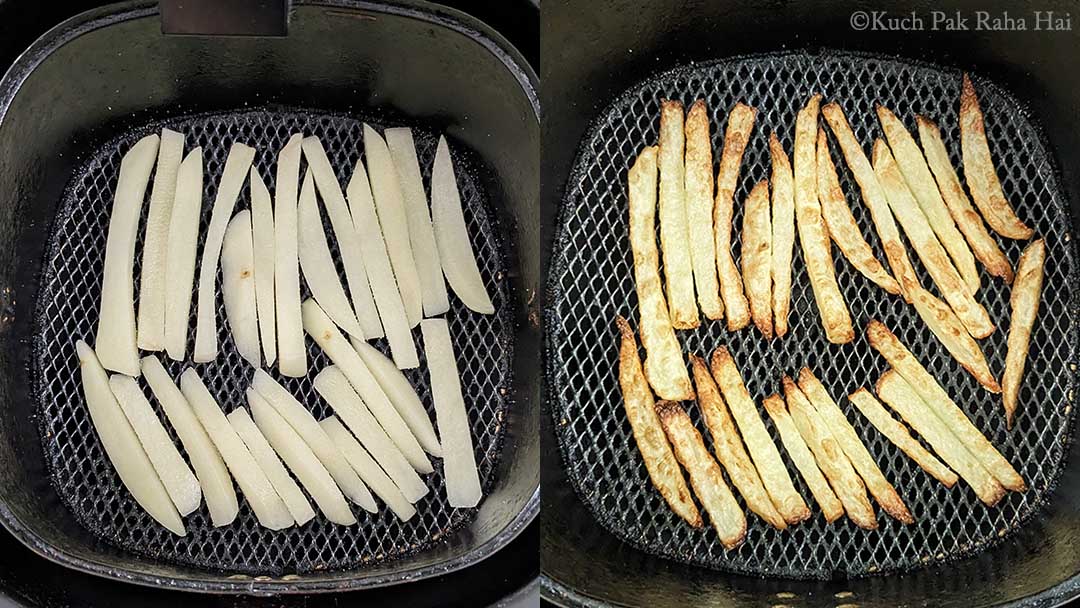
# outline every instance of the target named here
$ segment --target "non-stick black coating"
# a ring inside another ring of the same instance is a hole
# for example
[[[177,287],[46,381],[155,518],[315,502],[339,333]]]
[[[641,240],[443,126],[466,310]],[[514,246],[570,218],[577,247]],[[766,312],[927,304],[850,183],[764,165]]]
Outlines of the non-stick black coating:
[[[855,32],[848,23],[854,10],[885,10],[893,14],[939,10],[997,10],[977,2],[778,2],[744,3],[642,3],[607,0],[593,2],[557,1],[544,3],[541,47],[544,114],[542,158],[545,250],[550,250],[553,221],[576,150],[590,120],[619,93],[652,73],[699,61],[752,53],[797,48],[835,48],[894,54],[970,70],[1012,91],[1040,125],[1062,172],[1060,181],[1072,208],[1074,227],[1080,214],[1080,130],[1074,125],[1075,108],[1080,106],[1080,88],[1071,65],[1080,32]],[[546,578],[544,595],[559,603],[573,606],[638,605],[647,596],[651,606],[718,605],[735,607],[771,605],[824,606],[853,603],[863,607],[910,605],[978,607],[1003,605],[1050,606],[1076,594],[1080,583],[1072,580],[1080,571],[1080,531],[1075,524],[1080,503],[1080,452],[1074,443],[1064,474],[1046,512],[1003,546],[955,564],[922,570],[900,577],[876,577],[859,581],[805,582],[744,577],[683,566],[635,551],[600,529],[568,485],[557,450],[545,450],[542,456],[542,568]],[[547,410],[542,417],[541,441],[548,446],[556,442]],[[1046,2],[1037,9],[1067,12],[1073,7],[1067,2]]]

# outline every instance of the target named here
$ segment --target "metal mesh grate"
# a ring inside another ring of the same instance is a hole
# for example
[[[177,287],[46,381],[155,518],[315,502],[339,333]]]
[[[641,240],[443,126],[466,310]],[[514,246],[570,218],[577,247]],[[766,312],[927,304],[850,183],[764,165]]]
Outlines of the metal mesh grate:
[[[796,251],[790,332],[785,338],[766,342],[753,327],[731,334],[721,322],[704,321],[698,330],[678,332],[685,351],[707,356],[721,343],[730,347],[756,400],[779,390],[779,376],[809,366],[823,381],[918,520],[906,527],[879,512],[879,530],[866,533],[845,519],[828,526],[814,504],[815,518],[780,533],[749,513],[747,542],[733,552],[724,551],[713,528],[697,531],[677,519],[651,485],[625,416],[617,379],[616,312],[638,323],[627,222],[626,172],[640,148],[657,141],[659,100],[706,101],[711,114],[714,161],[718,162],[727,110],[740,99],[760,110],[736,191],[733,252],[739,260],[742,204],[752,184],[768,177],[770,166],[766,134],[774,129],[791,154],[795,113],[814,91],[841,102],[865,151],[880,133],[872,104],[881,101],[911,126],[918,112],[939,122],[955,166],[960,167],[957,116],[960,76],[956,71],[865,55],[797,52],[741,58],[679,69],[643,81],[616,100],[596,120],[584,140],[566,190],[550,278],[549,365],[554,422],[567,471],[579,495],[603,526],[639,549],[688,563],[743,573],[804,578],[848,577],[906,569],[977,552],[1020,526],[1042,506],[1060,472],[1072,428],[1077,345],[1077,264],[1067,206],[1040,135],[1014,100],[987,82],[977,81],[992,150],[1007,197],[1049,245],[1042,307],[1033,336],[1016,429],[1006,432],[1000,399],[980,388],[943,349],[911,308],[866,280],[833,248],[838,281],[857,325],[857,340],[845,346],[830,345],[825,339],[798,245]],[[962,482],[951,491],[929,477],[871,426],[843,397],[860,386],[871,386],[887,366],[868,346],[862,328],[875,317],[893,329],[1030,484],[1026,494],[1011,493],[995,508],[985,508]],[[982,344],[992,370],[1003,370],[1009,311],[1007,286],[985,274],[979,296],[999,329]],[[863,233],[883,260],[869,214],[830,134],[843,188]],[[1025,243],[998,239],[1014,264]],[[705,429],[695,402],[686,404],[699,429]],[[793,475],[801,494],[812,504],[812,496],[800,477]],[[777,445],[781,445],[769,418],[762,413]],[[933,285],[923,268],[918,268],[923,285]],[[789,471],[796,471],[782,448]]]
[[[354,117],[277,108],[171,119],[130,132],[101,147],[73,176],[52,230],[37,309],[34,375],[40,406],[39,423],[54,486],[76,517],[88,530],[115,546],[161,560],[250,574],[285,574],[354,567],[394,559],[420,551],[449,536],[475,516],[476,510],[453,509],[446,503],[441,460],[433,459],[436,471],[425,479],[432,491],[417,504],[417,516],[401,523],[385,506],[374,516],[354,507],[360,525],[338,527],[320,516],[303,526],[276,532],[259,527],[253,513],[242,498],[238,519],[228,527],[212,528],[205,507],[186,518],[188,536],[180,538],[169,533],[140,509],[121,484],[103,452],[84,403],[74,343],[78,337],[93,342],[98,316],[100,285],[109,214],[122,154],[141,136],[166,126],[186,133],[186,148],[202,145],[206,175],[199,252],[204,239],[219,178],[232,140],[244,141],[258,148],[255,164],[272,190],[276,155],[292,132],[320,135],[341,184],[346,184],[362,148],[362,121]],[[489,316],[472,313],[452,295],[448,320],[462,378],[482,484],[490,489],[500,449],[511,378],[510,364],[514,336],[506,274],[505,244],[488,208],[475,161],[452,147],[469,233],[497,313]],[[252,369],[235,351],[220,298],[218,304],[220,355],[214,362],[195,366],[227,412],[244,403]],[[268,370],[319,417],[333,413],[313,389],[313,376],[330,362],[309,339],[309,376],[295,380]],[[405,372],[434,419],[429,380],[418,327],[414,332],[422,366]],[[438,137],[433,130],[413,129],[426,188],[430,188],[430,170]],[[174,379],[190,365],[161,357]],[[236,210],[249,207],[249,190],[245,186]],[[195,309],[192,305],[188,351],[194,339]],[[373,344],[388,353],[384,340]],[[337,260],[335,239],[330,239]]]

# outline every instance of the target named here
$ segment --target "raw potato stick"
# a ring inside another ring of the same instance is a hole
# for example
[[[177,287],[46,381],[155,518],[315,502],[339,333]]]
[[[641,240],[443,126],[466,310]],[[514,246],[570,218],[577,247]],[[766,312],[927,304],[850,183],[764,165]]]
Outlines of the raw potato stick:
[[[848,396],[849,401],[890,441],[928,473],[947,487],[951,488],[959,480],[956,474],[912,437],[905,426],[890,415],[874,395],[865,388],[860,388]]]
[[[160,138],[156,133],[140,139],[122,158],[110,219],[105,254],[99,317],[95,345],[97,356],[105,369],[133,376],[139,376],[139,368],[134,297],[134,259],[139,220],[149,178],[155,162]]]
[[[212,209],[210,222],[200,263],[197,308],[196,338],[193,359],[197,363],[213,361],[218,355],[216,307],[216,280],[220,255],[228,224],[255,154],[254,148],[238,142],[231,146],[225,165]]]
[[[986,310],[971,294],[970,290],[950,260],[931,228],[928,220],[916,203],[888,147],[883,140],[877,139],[874,144],[873,155],[873,166],[879,180],[886,192],[890,207],[903,229],[921,261],[949,304],[973,337],[982,339],[990,335],[995,328]]]
[[[796,119],[794,154],[794,174],[796,219],[803,256],[827,340],[835,344],[843,344],[854,340],[854,331],[847,305],[837,285],[828,232],[822,216],[821,207],[818,200],[815,138],[817,131],[818,113],[821,95],[816,93],[799,112]]]
[[[713,183],[712,170],[713,162],[708,112],[704,100],[696,100],[687,113],[685,123],[685,192],[691,256],[698,303],[706,318],[714,320],[723,318],[724,308],[719,292],[715,251],[713,219]]]
[[[774,131],[769,137],[769,143],[771,159],[772,206],[771,211],[772,229],[771,250],[772,308],[775,320],[774,324],[776,337],[782,337],[787,334],[791,291],[793,254],[795,239],[795,216],[793,171],[788,157]]]
[[[773,332],[771,301],[771,236],[772,230],[770,216],[768,181],[762,180],[752,189],[745,202],[742,239],[742,268],[745,290],[754,324],[767,340],[772,338]]]
[[[796,524],[810,517],[809,509],[795,488],[777,449],[764,425],[755,405],[744,384],[740,373],[726,346],[721,346],[713,352],[711,363],[712,373],[736,422],[764,485],[777,509],[788,524]]]
[[[1005,370],[1002,378],[1003,400],[1008,428],[1011,428],[1017,406],[1019,392],[1028,355],[1030,337],[1039,309],[1044,274],[1045,252],[1045,241],[1039,238],[1028,245],[1021,256],[1017,268],[1017,275],[1011,291],[1011,314]]]
[[[893,294],[900,294],[900,286],[876,258],[871,247],[864,238],[856,222],[840,185],[835,165],[832,159],[823,127],[819,127],[817,137],[816,160],[818,194],[822,217],[832,239],[855,269],[886,291]]]
[[[482,496],[468,415],[461,390],[459,374],[447,323],[444,319],[425,319],[420,326],[424,342],[425,356],[431,376],[432,398],[435,406],[439,433],[445,446],[443,459],[448,501],[452,507],[476,507]]]
[[[1034,231],[1019,219],[1005,197],[993,163],[986,137],[984,119],[970,77],[965,73],[963,77],[959,112],[962,158],[965,177],[974,202],[991,228],[1003,236],[1013,239],[1027,239],[1033,237]]]
[[[256,298],[256,290],[254,282],[254,256],[251,225],[251,214],[247,209],[237,213],[228,225],[221,248],[222,292],[227,318],[233,339],[239,354],[253,366],[257,367],[261,364]]]
[[[717,459],[727,472],[732,483],[744,498],[749,508],[772,526],[782,530],[788,526],[775,507],[764,486],[753,463],[745,449],[734,422],[704,359],[691,354],[691,362],[697,393],[698,404],[711,435]]]
[[[404,496],[391,479],[379,466],[377,462],[368,454],[356,439],[334,415],[320,421],[320,425],[364,481],[370,486],[373,492],[381,498],[400,520],[407,521],[416,514],[416,509]]]
[[[406,127],[385,129],[384,134],[387,145],[400,181],[407,218],[409,239],[420,282],[424,317],[433,317],[446,313],[449,309],[449,302],[430,215],[428,198],[425,193],[419,163],[411,130]]]
[[[424,406],[416,392],[402,372],[395,367],[394,362],[366,342],[351,340],[353,346],[408,427],[424,450],[433,456],[442,457],[442,449],[431,421]]]
[[[249,184],[250,189],[254,258],[254,268],[258,321],[263,354],[268,366],[276,362],[277,352],[275,290],[275,226],[270,194],[257,169],[253,166],[250,171]]]
[[[93,350],[84,341],[78,340],[76,345],[83,388],[91,421],[100,439],[106,455],[116,471],[121,482],[140,506],[159,523],[176,535],[185,536],[186,530],[174,504],[110,388],[107,375]]]
[[[976,293],[981,285],[973,254],[957,227],[938,189],[925,159],[918,145],[903,123],[885,106],[877,104],[876,111],[896,162],[919,207],[928,219],[932,229],[947,252],[953,264],[972,294]]]
[[[109,385],[161,481],[181,516],[185,516],[196,510],[201,502],[202,493],[199,482],[178,451],[134,378],[121,374],[115,374],[109,378]]]
[[[620,316],[616,316],[616,323],[621,335],[619,361],[619,379],[625,411],[633,432],[635,443],[641,455],[650,479],[674,513],[695,528],[703,527],[703,520],[691,496],[684,477],[657,415],[653,395],[645,376],[638,354],[638,346],[628,322]]]
[[[283,501],[297,524],[302,525],[314,517],[315,513],[308,500],[283,465],[263,434],[243,407],[238,407],[226,416],[230,424],[249,450],[279,496]]]
[[[713,214],[716,260],[719,280],[729,331],[736,331],[745,327],[750,321],[748,303],[743,292],[743,283],[731,253],[731,235],[733,228],[733,199],[745,150],[752,130],[756,114],[756,109],[738,102],[729,113],[716,183],[716,195]]]
[[[1000,387],[989,368],[979,344],[969,333],[951,308],[919,285],[910,285],[907,290],[913,305],[920,317],[958,363],[963,367],[991,393],[1000,393]]]
[[[659,192],[659,207],[660,237],[671,322],[675,329],[688,329],[697,327],[700,323],[695,298],[691,246],[685,190],[683,105],[677,101],[663,100],[661,104],[660,115],[658,164],[660,173]]]
[[[137,342],[139,348],[148,351],[162,351],[165,346],[166,266],[170,225],[177,184],[177,175],[183,156],[184,134],[165,128],[161,133],[155,172],[144,236],[142,267],[140,277]]]
[[[916,360],[914,356],[885,325],[873,319],[867,329],[870,345],[881,354],[916,391],[926,403],[930,405],[933,412],[991,474],[1007,489],[1019,492],[1027,490],[1025,482],[1012,466],[974,425],[927,370]]]
[[[186,352],[197,250],[199,222],[201,214],[203,183],[202,150],[197,146],[183,160],[178,170],[176,191],[170,219],[168,238],[168,248],[165,265],[168,280],[165,285],[165,349],[169,357],[175,360],[184,360]]]
[[[1011,283],[1013,279],[1013,272],[1011,264],[985,226],[981,217],[973,208],[971,202],[961,184],[947,152],[943,138],[937,125],[919,114],[916,118],[921,145],[927,162],[936,180],[940,193],[950,213],[969,244],[975,257],[980,261],[990,274],[1003,278],[1006,283]]]
[[[661,401],[656,404],[657,415],[673,447],[677,458],[689,475],[693,489],[707,512],[725,548],[731,551],[745,540],[747,525],[745,517],[733,495],[725,482],[720,468],[706,448],[701,436],[684,410],[676,403],[669,401]]]
[[[814,407],[832,435],[864,482],[870,493],[882,508],[894,518],[906,524],[914,523],[914,519],[893,486],[886,478],[844,414],[822,384],[808,368],[803,368],[799,374],[798,385]]]
[[[640,316],[641,339],[646,351],[644,366],[645,376],[660,399],[685,400],[693,398],[693,390],[683,357],[681,347],[676,337],[670,320],[658,270],[659,258],[656,244],[655,227],[657,175],[657,147],[646,147],[640,154],[628,173],[629,233],[634,263],[634,271]]]
[[[881,399],[891,407],[916,431],[922,435],[939,456],[969,484],[982,502],[991,507],[1005,495],[1005,490],[1000,483],[975,457],[932,410],[930,405],[922,399],[914,387],[894,370],[889,370],[877,381],[876,390]]]
[[[275,297],[278,357],[278,368],[283,375],[294,377],[305,376],[307,369],[306,348],[302,326],[300,306],[300,289],[298,259],[298,225],[297,202],[299,182],[299,172],[303,135],[298,133],[292,135],[278,156],[275,191]]]
[[[763,404],[779,433],[782,441],[796,467],[802,476],[823,513],[827,522],[832,523],[844,515],[843,504],[833,491],[820,469],[813,454],[800,434],[786,407],[784,400],[779,395],[775,394],[765,398]]]

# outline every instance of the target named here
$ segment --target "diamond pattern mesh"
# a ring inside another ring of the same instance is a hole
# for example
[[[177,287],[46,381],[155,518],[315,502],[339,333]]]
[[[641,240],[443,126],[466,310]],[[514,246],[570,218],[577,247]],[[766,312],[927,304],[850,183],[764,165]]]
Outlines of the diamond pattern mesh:
[[[624,413],[617,378],[616,313],[638,323],[627,222],[626,174],[641,146],[657,142],[659,100],[707,101],[711,116],[714,161],[718,163],[727,110],[740,99],[759,109],[735,197],[733,254],[739,259],[742,204],[752,185],[770,174],[766,133],[775,130],[791,154],[795,113],[814,91],[841,102],[867,154],[874,137],[882,137],[872,105],[883,102],[911,127],[918,112],[939,122],[955,166],[960,167],[957,115],[960,75],[955,71],[863,55],[784,53],[702,64],[658,75],[628,90],[599,116],[583,141],[566,192],[555,245],[548,316],[550,376],[554,421],[565,465],[578,493],[601,524],[637,548],[686,563],[751,574],[809,578],[847,577],[907,569],[977,552],[1024,524],[1043,504],[1058,476],[1071,434],[1077,350],[1077,263],[1066,202],[1038,132],[1010,97],[987,82],[975,81],[987,119],[989,143],[1009,201],[1049,244],[1042,308],[1033,335],[1016,428],[1006,431],[1000,398],[985,391],[947,354],[911,308],[867,281],[833,248],[838,281],[858,329],[855,342],[840,347],[826,342],[798,245],[796,252],[790,331],[786,338],[766,342],[754,328],[729,333],[723,323],[705,320],[697,330],[678,332],[685,352],[707,356],[720,344],[729,345],[756,400],[779,390],[779,377],[809,366],[826,385],[915,516],[916,524],[904,526],[880,512],[878,531],[862,531],[845,519],[828,526],[814,504],[814,519],[779,533],[748,512],[748,540],[735,551],[724,551],[713,529],[694,530],[673,515],[651,484]],[[995,508],[985,508],[962,482],[951,491],[927,475],[882,436],[843,397],[861,386],[871,386],[887,365],[867,344],[862,328],[875,317],[893,329],[1030,484],[1026,494],[1011,493]],[[1003,370],[1009,321],[1009,288],[986,274],[979,296],[999,330],[981,343],[993,371]],[[843,188],[859,225],[882,261],[883,255],[865,205],[829,133]],[[1025,243],[998,239],[1014,265]],[[705,431],[696,403],[685,404],[699,429]],[[812,497],[801,477],[794,475],[798,491],[812,504]],[[767,415],[761,412],[778,446],[782,444]],[[790,472],[795,470],[784,449],[780,449]],[[918,266],[924,287],[933,283]]]
[[[452,509],[446,502],[441,460],[433,459],[436,471],[425,479],[431,490],[417,505],[418,514],[402,523],[385,506],[374,516],[354,507],[360,525],[338,527],[320,516],[301,527],[275,532],[259,527],[253,513],[242,497],[238,519],[228,527],[212,528],[205,507],[186,518],[187,537],[172,536],[137,506],[107,461],[85,407],[74,346],[77,337],[93,343],[99,312],[99,291],[109,215],[122,154],[140,137],[166,126],[186,133],[186,149],[202,145],[206,175],[199,249],[200,253],[217,185],[231,142],[241,140],[258,148],[255,164],[272,191],[277,152],[294,131],[320,136],[341,183],[345,185],[362,150],[362,121],[354,117],[311,113],[279,108],[169,119],[125,134],[98,149],[73,177],[52,228],[37,309],[34,370],[43,445],[55,487],[80,524],[112,545],[157,559],[248,574],[263,575],[361,567],[423,551],[458,530],[475,516],[476,510]],[[447,317],[459,367],[483,486],[491,488],[504,429],[502,422],[508,402],[513,344],[512,297],[507,287],[505,247],[483,191],[476,161],[452,146],[469,234],[497,314],[489,316],[472,313],[453,295]],[[218,298],[219,358],[196,367],[226,412],[246,403],[244,395],[252,370],[236,351],[229,332],[222,301]],[[286,378],[269,371],[320,418],[332,412],[313,389],[313,376],[330,362],[309,339],[309,376],[302,378]],[[422,366],[405,372],[434,420],[429,380],[418,327],[414,332]],[[427,189],[437,141],[437,132],[413,128]],[[171,361],[161,353],[162,361],[175,379],[190,364]],[[245,187],[235,209],[249,208],[249,190]],[[194,342],[195,309],[192,305],[188,354]],[[385,340],[373,344],[388,353]],[[140,273],[141,255],[137,254],[136,277]],[[160,419],[167,420],[155,402]],[[336,242],[330,239],[336,260]]]

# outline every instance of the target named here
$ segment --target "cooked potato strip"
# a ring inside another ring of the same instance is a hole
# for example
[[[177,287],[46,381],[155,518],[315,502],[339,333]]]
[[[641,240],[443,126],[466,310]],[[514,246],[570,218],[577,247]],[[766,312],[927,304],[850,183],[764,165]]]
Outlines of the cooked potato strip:
[[[670,315],[672,326],[681,330],[699,326],[698,310],[694,295],[693,271],[691,255],[690,230],[688,224],[685,191],[684,151],[684,126],[683,107],[681,102],[666,100],[661,103],[659,138],[659,169],[660,173],[659,198],[660,236]]]
[[[776,336],[781,337],[787,334],[790,305],[792,274],[792,262],[795,239],[795,220],[793,171],[788,157],[775,133],[770,133],[769,142],[771,160],[772,206],[771,210],[772,228],[771,252],[772,306],[774,317],[774,327]]]
[[[1000,387],[989,368],[981,348],[978,343],[969,333],[951,308],[919,285],[911,285],[908,292],[913,305],[920,317],[958,363],[963,367],[991,393],[1000,393]]]
[[[685,192],[692,264],[698,303],[705,316],[709,319],[715,320],[723,317],[724,305],[719,293],[713,225],[713,182],[712,171],[713,163],[708,112],[704,100],[697,100],[687,113],[685,123]]]
[[[786,407],[783,399],[775,394],[765,398],[763,404],[779,433],[786,450],[805,481],[826,519],[830,523],[842,517],[844,513],[843,505],[832,489],[819,468],[814,456],[800,434]]]
[[[757,110],[739,102],[729,112],[716,184],[716,195],[713,213],[716,259],[721,291],[729,330],[734,331],[744,328],[750,321],[748,303],[743,292],[743,283],[731,253],[731,236],[733,228],[733,199],[739,176],[743,155],[753,127]]]
[[[742,238],[742,269],[746,294],[754,324],[766,339],[772,339],[773,333],[771,302],[771,229],[768,183],[765,179],[755,185],[745,201]]]
[[[1030,337],[1039,309],[1044,273],[1045,251],[1045,243],[1043,239],[1037,239],[1026,247],[1018,263],[1016,280],[1011,290],[1011,314],[1005,370],[1002,378],[1003,390],[1003,400],[1006,416],[1007,426],[1011,428],[1017,406],[1017,401],[1028,354]]]

